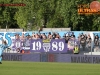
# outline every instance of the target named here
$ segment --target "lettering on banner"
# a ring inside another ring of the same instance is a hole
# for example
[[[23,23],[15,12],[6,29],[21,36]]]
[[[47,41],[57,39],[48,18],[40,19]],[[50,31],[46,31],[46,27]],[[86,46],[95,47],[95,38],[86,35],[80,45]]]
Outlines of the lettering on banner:
[[[84,57],[78,56],[71,56],[71,62],[74,63],[91,63],[92,62],[92,58],[91,57],[83,56]]]
[[[100,63],[100,57],[93,57],[93,63]]]
[[[100,57],[93,57],[81,56],[71,56],[71,62],[74,63],[100,63]]]
[[[16,48],[19,48],[21,45],[20,41],[16,41],[15,44]]]
[[[12,38],[16,37],[15,36],[15,34],[19,34],[21,37],[22,33],[22,32],[1,32],[0,35],[0,40],[4,39],[4,41],[5,39],[10,47],[12,44]],[[24,35],[28,34],[28,32],[24,32],[26,34]]]
[[[4,54],[3,56],[3,60],[6,61],[22,61],[22,55],[9,55],[11,54],[8,55]]]
[[[11,38],[12,33],[6,33],[5,35],[5,39],[7,39],[8,43],[8,44],[10,47],[12,43]]]
[[[22,43],[20,39],[16,40],[15,38],[13,41],[13,47],[11,48],[15,49],[19,49],[17,48],[21,49],[22,47]]]
[[[35,50],[33,51],[37,50],[41,50],[41,48],[42,46],[40,41],[34,41],[32,44],[32,50]]]
[[[67,47],[65,47],[66,45],[64,44],[65,42],[66,41],[61,39],[57,40],[50,40],[48,39],[44,40],[39,39],[35,40],[31,40],[31,48],[30,46],[31,50],[31,51],[38,52],[59,52],[57,53],[66,51],[67,53]]]
[[[60,42],[53,41],[52,44],[52,50],[55,51],[60,50],[58,51],[63,51],[64,49],[64,43],[60,41]]]

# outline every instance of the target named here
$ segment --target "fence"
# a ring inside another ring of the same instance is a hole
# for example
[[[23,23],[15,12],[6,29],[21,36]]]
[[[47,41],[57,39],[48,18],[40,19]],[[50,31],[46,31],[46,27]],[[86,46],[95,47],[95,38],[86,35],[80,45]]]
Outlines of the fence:
[[[16,54],[10,53],[5,53],[7,54],[3,54],[3,61],[25,61],[40,62],[61,62],[76,63],[100,63],[100,56],[96,55],[91,55],[93,56],[89,55],[76,55],[70,54],[72,55],[68,54],[43,54],[45,53],[39,54],[40,53],[36,54],[18,54],[14,53]]]

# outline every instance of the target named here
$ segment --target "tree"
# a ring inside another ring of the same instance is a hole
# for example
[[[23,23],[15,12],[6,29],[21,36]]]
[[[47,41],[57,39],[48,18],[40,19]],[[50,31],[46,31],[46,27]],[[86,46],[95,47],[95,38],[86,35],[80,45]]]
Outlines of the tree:
[[[72,27],[70,28],[73,30],[84,30],[88,31],[89,29],[89,31],[94,30],[100,30],[100,21],[99,23],[100,17],[97,15],[78,15],[77,9],[79,8],[77,6],[80,4],[88,4],[94,0],[84,0],[86,1],[80,0],[4,0],[6,1],[0,0],[1,5],[2,4],[5,3],[3,4],[10,3],[22,3],[26,5],[27,6],[1,6],[0,9],[0,24],[2,28],[6,28],[5,27],[4,25],[8,24],[9,27],[14,27],[16,26],[14,25],[19,25],[17,26],[16,27],[27,29],[27,25],[30,21],[30,19],[32,24],[31,26],[32,30],[37,30],[37,28],[44,25],[44,27],[61,28],[59,27],[64,28]],[[33,18],[33,17],[35,17],[34,21]]]

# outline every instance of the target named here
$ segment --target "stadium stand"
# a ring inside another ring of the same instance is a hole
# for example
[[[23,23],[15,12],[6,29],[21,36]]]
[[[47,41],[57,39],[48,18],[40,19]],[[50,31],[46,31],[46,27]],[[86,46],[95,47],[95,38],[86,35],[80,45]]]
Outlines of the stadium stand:
[[[69,28],[43,28],[43,30],[39,32],[40,31],[26,31],[30,34],[17,35],[16,37],[20,38],[18,39],[22,39],[26,40],[27,38],[30,39],[45,39],[43,40],[48,39],[65,39],[65,42],[68,43],[70,39],[74,39],[79,41],[80,45],[79,46],[80,50],[80,54],[89,55],[90,55],[92,50],[93,54],[95,54],[100,55],[99,51],[100,53],[100,47],[99,49],[100,44],[98,43],[100,43],[99,39],[100,35],[98,32],[94,32],[80,31],[71,31],[71,29]],[[7,32],[22,32],[25,30],[21,29],[7,29]],[[5,53],[18,53],[16,50],[14,51],[9,48],[10,49],[5,50]],[[6,32],[6,29],[0,29],[0,32]],[[66,53],[71,54],[72,54],[72,50],[71,52],[69,51]]]

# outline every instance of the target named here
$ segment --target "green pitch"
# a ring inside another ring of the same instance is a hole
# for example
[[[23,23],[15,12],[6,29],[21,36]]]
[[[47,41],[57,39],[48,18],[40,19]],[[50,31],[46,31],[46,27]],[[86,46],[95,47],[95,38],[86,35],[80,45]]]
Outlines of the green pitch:
[[[3,64],[0,64],[0,75],[100,75],[100,64],[87,64],[71,63],[60,63],[54,62],[56,63],[50,62],[19,62],[7,61],[3,61]]]

